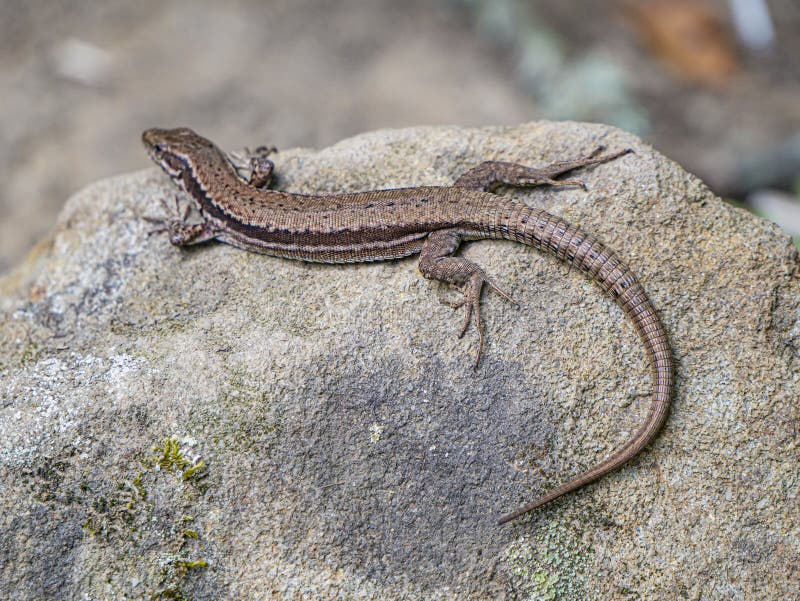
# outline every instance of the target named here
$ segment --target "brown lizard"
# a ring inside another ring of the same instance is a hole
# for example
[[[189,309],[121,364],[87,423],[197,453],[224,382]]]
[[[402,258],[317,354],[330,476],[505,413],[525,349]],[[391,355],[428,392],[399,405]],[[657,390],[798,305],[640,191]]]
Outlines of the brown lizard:
[[[503,524],[605,475],[634,457],[651,441],[665,420],[673,389],[673,364],[667,336],[643,288],[629,268],[598,239],[557,216],[515,200],[492,193],[498,186],[584,185],[582,181],[554,179],[568,171],[613,160],[630,150],[602,155],[603,147],[586,156],[537,169],[507,162],[486,161],[462,174],[451,187],[419,187],[336,194],[304,195],[267,189],[274,166],[263,149],[250,157],[249,182],[239,176],[237,166],[216,145],[187,128],[146,130],[142,139],[149,155],[192,199],[204,222],[196,224],[186,224],[187,212],[161,221],[173,245],[186,246],[215,239],[247,250],[298,260],[329,263],[346,263],[395,259],[419,253],[419,269],[424,277],[459,287],[466,313],[460,336],[474,323],[479,336],[478,361],[483,339],[478,305],[484,283],[499,290],[476,263],[453,255],[462,241],[485,239],[513,240],[550,253],[584,272],[615,300],[632,321],[645,346],[651,365],[653,379],[651,405],[646,419],[629,441],[609,458],[499,520]]]

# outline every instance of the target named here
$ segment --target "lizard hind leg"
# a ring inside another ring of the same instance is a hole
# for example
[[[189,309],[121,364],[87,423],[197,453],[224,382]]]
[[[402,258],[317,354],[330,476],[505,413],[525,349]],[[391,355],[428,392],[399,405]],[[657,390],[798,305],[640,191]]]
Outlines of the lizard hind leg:
[[[600,146],[588,154],[570,160],[558,161],[546,166],[538,168],[530,167],[514,163],[497,161],[486,161],[462,174],[452,185],[456,187],[492,192],[502,185],[524,187],[531,187],[544,185],[557,186],[578,186],[586,189],[586,184],[581,179],[556,179],[564,174],[582,168],[607,162],[632,152],[631,148],[615,152],[603,154],[605,147]]]
[[[448,283],[456,287],[461,292],[461,299],[454,302],[442,299],[444,303],[455,308],[465,307],[465,316],[458,336],[462,338],[473,322],[479,338],[474,368],[477,368],[482,354],[484,338],[480,314],[480,301],[483,285],[488,284],[505,298],[514,303],[513,299],[490,280],[479,266],[465,258],[452,256],[461,242],[462,233],[455,229],[433,231],[428,237],[420,253],[419,268],[424,278]]]

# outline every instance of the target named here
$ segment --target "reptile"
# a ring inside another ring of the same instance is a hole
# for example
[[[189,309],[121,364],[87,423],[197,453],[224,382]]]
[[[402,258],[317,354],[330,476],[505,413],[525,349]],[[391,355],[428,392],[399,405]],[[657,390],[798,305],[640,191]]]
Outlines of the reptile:
[[[598,479],[635,457],[656,435],[667,416],[674,385],[672,356],[666,333],[646,293],[631,269],[596,237],[546,211],[494,192],[501,186],[585,186],[581,180],[556,179],[576,169],[604,163],[628,153],[630,149],[604,154],[604,146],[578,158],[535,168],[508,162],[486,161],[465,172],[449,187],[426,186],[347,193],[307,195],[269,189],[274,165],[268,156],[274,149],[261,148],[250,154],[247,166],[189,128],[145,130],[142,141],[149,155],[191,199],[203,222],[187,223],[189,207],[181,213],[176,196],[175,215],[158,220],[162,226],[153,231],[168,231],[170,243],[180,247],[216,240],[250,251],[304,261],[330,263],[351,263],[395,259],[419,253],[418,269],[425,278],[448,283],[462,292],[457,305],[465,310],[460,336],[473,324],[479,336],[476,367],[484,345],[479,303],[485,284],[506,296],[474,262],[454,254],[461,242],[485,239],[508,239],[548,252],[588,275],[615,300],[633,324],[646,349],[652,372],[651,399],[646,419],[629,440],[605,460],[500,519],[499,524],[507,523],[565,494]],[[242,168],[249,170],[249,178],[241,174]]]

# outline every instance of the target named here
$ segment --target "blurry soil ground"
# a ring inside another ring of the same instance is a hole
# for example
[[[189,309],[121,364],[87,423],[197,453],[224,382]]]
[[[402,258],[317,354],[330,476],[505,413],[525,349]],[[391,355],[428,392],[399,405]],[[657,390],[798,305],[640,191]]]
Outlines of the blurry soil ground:
[[[648,38],[659,37],[631,16],[630,2],[597,3],[586,0],[497,1],[290,0],[218,2],[161,2],[5,0],[0,10],[0,273],[15,264],[50,227],[67,196],[92,180],[148,166],[138,138],[146,127],[189,125],[228,149],[267,144],[282,147],[328,145],[344,137],[375,128],[435,124],[479,125],[512,124],[543,118],[568,118],[610,122],[635,132],[706,181],[719,193],[743,195],[758,186],[789,185],[795,164],[782,165],[784,156],[800,144],[800,81],[796,62],[800,48],[800,8],[788,0],[772,2],[778,35],[784,46],[777,52],[757,56],[736,54],[734,75],[712,85],[683,76],[665,61],[663,46],[648,49]],[[724,13],[726,2],[709,0],[709,4]]]

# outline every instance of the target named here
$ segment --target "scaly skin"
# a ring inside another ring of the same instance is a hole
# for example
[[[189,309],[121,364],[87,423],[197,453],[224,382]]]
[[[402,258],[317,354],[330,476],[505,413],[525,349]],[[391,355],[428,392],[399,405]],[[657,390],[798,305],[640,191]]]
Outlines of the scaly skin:
[[[643,342],[651,363],[653,380],[650,410],[642,426],[624,446],[604,461],[499,520],[501,525],[609,473],[639,453],[654,437],[665,420],[673,390],[673,364],[667,336],[647,296],[634,274],[614,253],[593,236],[557,216],[491,192],[498,186],[584,185],[579,181],[553,179],[571,170],[612,160],[629,151],[597,156],[602,148],[587,156],[537,169],[511,163],[485,162],[462,175],[451,187],[421,187],[326,195],[303,195],[266,189],[273,167],[266,150],[251,157],[249,182],[242,179],[229,158],[220,149],[188,128],[169,129],[149,129],[142,138],[149,155],[193,200],[204,221],[193,225],[185,224],[185,215],[165,221],[172,245],[185,246],[215,239],[247,250],[298,260],[331,263],[363,262],[398,258],[420,253],[419,268],[424,277],[449,283],[461,289],[466,312],[462,335],[473,321],[479,334],[478,361],[482,350],[482,331],[479,312],[480,293],[485,283],[497,289],[477,264],[453,254],[463,240],[496,239],[513,240],[550,253],[584,272],[615,300],[631,320]]]

